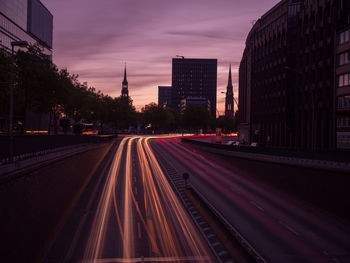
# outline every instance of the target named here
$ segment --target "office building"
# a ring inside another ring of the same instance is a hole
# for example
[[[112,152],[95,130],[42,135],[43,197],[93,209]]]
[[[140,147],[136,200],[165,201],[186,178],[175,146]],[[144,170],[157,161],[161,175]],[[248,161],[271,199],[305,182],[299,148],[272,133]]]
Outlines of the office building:
[[[180,111],[181,100],[193,97],[203,98],[210,101],[210,113],[214,118],[216,115],[216,104],[217,82],[217,59],[197,59],[177,58],[173,58],[172,63],[172,92],[171,96],[172,102],[171,107]]]
[[[229,72],[228,83],[226,92],[225,103],[225,116],[231,118],[235,117],[234,116],[234,98],[232,80],[231,70],[231,66],[230,64]]]
[[[0,46],[10,52],[11,50],[11,41],[26,41],[31,44],[39,44],[45,54],[52,56],[53,21],[53,16],[43,4],[38,0],[0,0]]]
[[[45,6],[38,0],[0,0],[0,48],[3,49],[9,53],[11,53],[11,42],[18,41],[26,41],[30,44],[39,46],[45,54],[52,58],[53,30],[53,16]],[[34,110],[29,108],[26,109],[25,118],[26,120],[24,129],[31,131],[47,131],[50,115],[49,113],[38,113]],[[1,108],[0,117],[0,130],[5,130],[7,126],[8,114]],[[16,123],[25,116],[15,116],[15,123]],[[0,85],[9,85],[5,83],[0,83]],[[17,46],[14,50],[16,52],[18,48]]]
[[[171,97],[172,87],[170,86],[158,86],[158,105],[162,107],[167,108],[170,106],[171,102]]]
[[[246,47],[241,61],[239,87],[240,94],[239,103],[240,110],[239,129],[243,137],[249,138],[250,143],[254,141],[274,147],[319,150],[328,150],[335,149],[335,113],[334,109],[335,99],[334,92],[335,88],[334,59],[336,24],[340,1],[330,0],[311,1],[307,0],[294,1],[290,0],[283,0],[276,5],[259,19],[251,29],[246,40]]]
[[[180,112],[183,113],[188,105],[201,105],[209,111],[207,112],[211,112],[211,107],[210,100],[205,98],[199,97],[187,97],[189,98],[185,98],[180,101]]]
[[[350,1],[343,1],[340,10],[339,16],[337,22],[336,45],[335,56],[336,54],[336,66],[335,91],[336,101],[335,105],[336,117],[336,143],[337,149],[350,149]]]

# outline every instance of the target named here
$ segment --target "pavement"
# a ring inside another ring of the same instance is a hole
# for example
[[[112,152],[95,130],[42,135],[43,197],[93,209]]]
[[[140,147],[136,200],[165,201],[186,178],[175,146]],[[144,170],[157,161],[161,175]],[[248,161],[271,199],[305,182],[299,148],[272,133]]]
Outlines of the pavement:
[[[153,140],[151,145],[157,156],[165,156],[168,163],[180,174],[186,172],[190,174],[190,183],[215,209],[244,240],[257,254],[260,262],[318,262],[350,262],[350,227],[349,222],[340,218],[289,193],[255,178],[259,177],[270,176],[278,177],[288,170],[297,171],[299,181],[303,176],[307,177],[310,171],[306,168],[290,168],[272,163],[265,165],[265,169],[258,168],[254,177],[249,174],[251,167],[245,167],[231,168],[229,164],[223,162],[220,157],[209,158],[205,153],[182,142],[177,138]],[[250,162],[250,166],[259,166],[261,162]],[[328,176],[328,181],[333,177]]]
[[[141,136],[123,138],[118,146],[114,147],[100,173],[94,177],[72,212],[64,227],[46,257],[45,262],[78,262],[82,261],[117,262],[217,262],[210,249],[175,192],[169,183],[152,150],[149,143],[150,138]]]
[[[221,149],[208,138],[200,139],[186,139],[186,142],[192,143],[190,142],[192,141],[196,142],[199,148],[203,149],[202,150],[217,154],[247,159],[259,161],[268,162],[285,165],[289,165],[296,166],[332,171],[350,173],[350,158],[346,161],[339,161],[319,159],[296,157],[298,156],[287,156],[261,153],[247,152],[236,150],[233,146],[229,149]]]

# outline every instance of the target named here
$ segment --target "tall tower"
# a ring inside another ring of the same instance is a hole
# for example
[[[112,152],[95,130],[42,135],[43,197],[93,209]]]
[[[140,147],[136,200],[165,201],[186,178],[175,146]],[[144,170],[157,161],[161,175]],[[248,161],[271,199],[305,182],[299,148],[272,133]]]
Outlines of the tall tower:
[[[228,117],[233,118],[234,116],[234,106],[233,93],[233,89],[231,73],[231,64],[229,70],[229,75],[227,89],[226,93],[225,106],[225,116]]]
[[[128,94],[128,84],[126,72],[126,65],[125,63],[124,75],[124,79],[122,83],[122,89],[121,93],[122,97],[126,96],[127,98]]]

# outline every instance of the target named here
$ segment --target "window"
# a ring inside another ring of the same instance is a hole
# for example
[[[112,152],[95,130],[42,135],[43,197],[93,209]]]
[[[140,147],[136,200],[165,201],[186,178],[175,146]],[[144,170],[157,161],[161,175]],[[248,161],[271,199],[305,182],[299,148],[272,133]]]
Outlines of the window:
[[[350,128],[350,117],[346,116],[340,116],[342,117],[338,117],[337,120],[337,128]]]
[[[350,62],[350,51],[349,51],[342,53],[338,55],[338,64],[339,66],[349,64]]]
[[[346,74],[339,75],[338,78],[338,87],[342,87],[349,86],[350,84],[350,79],[349,81],[350,76],[350,73],[346,73]]]
[[[341,45],[342,44],[346,43],[350,41],[350,30],[346,30],[348,31],[345,31],[341,33],[340,32],[340,37],[339,41]]]
[[[338,104],[338,109],[341,109],[350,108],[350,95],[345,95],[347,96],[338,97],[338,101],[337,106]]]

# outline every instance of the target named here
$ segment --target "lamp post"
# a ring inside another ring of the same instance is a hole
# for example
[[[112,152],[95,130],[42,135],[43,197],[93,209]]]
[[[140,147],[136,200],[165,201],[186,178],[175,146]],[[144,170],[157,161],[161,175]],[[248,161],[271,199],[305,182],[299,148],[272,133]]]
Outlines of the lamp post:
[[[14,149],[13,126],[14,96],[14,46],[23,47],[29,46],[27,41],[12,41],[11,44],[12,50],[11,54],[10,77],[10,96],[9,117],[9,135],[10,139],[9,154],[9,160],[11,164],[13,161],[14,153]]]

